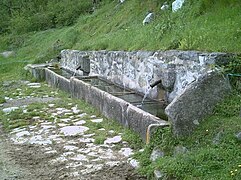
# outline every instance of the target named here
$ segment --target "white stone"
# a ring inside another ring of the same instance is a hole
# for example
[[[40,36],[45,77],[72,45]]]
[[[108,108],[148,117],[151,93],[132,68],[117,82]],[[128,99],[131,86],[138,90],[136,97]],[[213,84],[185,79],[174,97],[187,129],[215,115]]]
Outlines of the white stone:
[[[21,131],[23,132],[19,132],[15,135],[19,138],[20,137],[26,136],[30,136],[30,132],[28,131]]]
[[[81,175],[77,172],[72,172],[71,171],[70,176],[75,177],[77,177]]]
[[[166,1],[161,7],[161,10],[167,10],[169,7]]]
[[[5,58],[9,58],[7,57],[15,56],[15,52],[13,51],[5,51],[1,53],[0,54]]]
[[[91,152],[87,154],[89,156],[96,157],[100,156],[95,152]]]
[[[29,143],[32,144],[45,145],[52,144],[52,141],[51,140],[42,138],[42,136],[40,135],[36,135],[38,136],[34,136],[30,138]]]
[[[81,118],[87,115],[87,113],[84,113],[77,115],[77,117]]]
[[[81,138],[80,137],[79,142],[86,143],[90,143],[95,141],[95,139],[91,138]]]
[[[110,161],[105,163],[106,165],[111,167],[118,166],[120,163],[120,161]]]
[[[94,133],[90,134],[86,134],[82,136],[88,138],[94,136],[96,134]]]
[[[172,4],[172,11],[175,12],[181,8],[182,7],[185,0],[175,0]]]
[[[83,165],[82,164],[81,162],[72,162],[68,164],[67,163],[66,168],[75,168]]]
[[[143,21],[143,25],[149,24],[153,19],[154,18],[154,14],[150,12],[151,13],[148,13],[146,17],[145,17]]]
[[[105,131],[105,129],[103,128],[97,130],[101,131]]]
[[[2,111],[5,113],[9,113],[18,109],[20,108],[18,107],[7,107],[9,108],[4,108]]]
[[[39,83],[30,83],[26,85],[30,86],[41,86],[41,84]]]
[[[75,122],[74,125],[81,125],[86,123],[86,121],[82,120]]]
[[[63,155],[65,157],[70,156],[76,153],[72,152],[64,152]]]
[[[91,150],[86,148],[82,148],[76,151],[80,153],[88,154]]]
[[[49,150],[51,151],[46,151],[45,154],[56,154],[58,152],[55,150]]]
[[[60,123],[56,124],[60,127],[64,127],[69,125],[68,124],[62,123]]]
[[[70,151],[77,150],[78,148],[79,147],[67,145],[63,147],[65,150]]]
[[[75,107],[73,107],[71,108],[74,114],[78,114],[80,111],[77,107],[76,105]]]
[[[49,107],[54,107],[56,105],[54,104],[48,104]]]
[[[84,133],[85,131],[89,130],[89,128],[84,126],[67,126],[65,127],[64,127],[60,129],[61,133],[62,133],[66,136],[71,136],[80,135]]]
[[[69,123],[68,122],[72,120],[69,118],[63,118],[65,119],[60,119],[61,122]]]
[[[77,156],[70,158],[71,160],[78,161],[88,161],[86,162],[90,161],[88,159],[85,155],[79,154]]]
[[[132,149],[130,148],[120,148],[122,149],[118,152],[121,154],[125,156],[126,157],[128,157],[134,154]]]
[[[108,144],[117,143],[121,142],[122,138],[121,136],[115,136],[112,138],[107,138],[104,142],[104,144]]]
[[[128,161],[132,167],[137,168],[139,168],[139,162],[135,159],[129,158]]]
[[[110,134],[112,134],[116,131],[113,130],[108,131]]]
[[[92,120],[91,121],[91,122],[98,123],[104,122],[103,121],[103,119],[94,119]]]

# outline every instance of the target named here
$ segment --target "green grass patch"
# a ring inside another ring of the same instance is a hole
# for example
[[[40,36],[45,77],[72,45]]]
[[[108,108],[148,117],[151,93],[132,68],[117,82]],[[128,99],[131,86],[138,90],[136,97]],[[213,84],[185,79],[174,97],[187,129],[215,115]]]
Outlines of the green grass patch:
[[[214,115],[206,119],[191,136],[183,138],[174,138],[170,128],[161,129],[156,131],[150,145],[146,146],[144,153],[138,153],[134,156],[139,159],[141,163],[140,172],[148,175],[149,178],[153,178],[153,173],[156,169],[166,174],[166,178],[189,179],[241,179],[241,170],[239,166],[241,163],[241,150],[240,152],[241,142],[237,140],[235,134],[241,131],[241,119],[240,115],[241,101],[240,93],[235,92],[216,107]],[[150,162],[150,155],[155,146],[159,148],[166,154],[163,158],[159,158],[156,162]],[[176,146],[182,146],[186,147],[188,151],[187,153],[175,155],[174,151]]]

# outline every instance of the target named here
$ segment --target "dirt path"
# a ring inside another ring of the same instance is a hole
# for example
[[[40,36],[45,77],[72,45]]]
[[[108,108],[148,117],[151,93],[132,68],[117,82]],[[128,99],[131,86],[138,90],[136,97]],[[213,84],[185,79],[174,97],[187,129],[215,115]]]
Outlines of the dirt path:
[[[31,176],[30,172],[27,171],[29,170],[24,169],[18,164],[16,162],[13,156],[13,152],[12,149],[14,149],[7,139],[5,135],[3,133],[0,126],[0,179],[3,180],[12,180],[23,179],[27,179],[31,178]]]
[[[19,118],[29,122],[35,123],[23,126],[14,128],[8,133],[3,133],[2,127],[0,131],[0,179],[7,180],[51,180],[98,180],[102,179],[119,180],[124,180],[147,179],[138,175],[132,165],[136,161],[130,157],[135,151],[129,147],[129,144],[122,139],[122,133],[111,129],[102,128],[109,123],[104,119],[93,114],[86,112],[79,108],[77,104],[72,104],[70,100],[65,107],[60,106],[55,100],[59,98],[55,96],[51,97],[43,93],[39,95],[38,92],[49,91],[50,94],[57,94],[56,92],[52,92],[47,88],[45,84],[38,84],[38,88],[28,89],[32,87],[26,86],[20,88],[14,87],[18,89],[18,94],[14,97],[4,97],[8,101],[0,107],[4,112],[2,117],[11,124],[13,122],[18,123],[22,123]],[[36,110],[29,105],[36,103],[46,103],[42,106],[38,105]],[[96,143],[100,135],[105,137],[103,141]],[[30,91],[33,96],[23,95]],[[46,97],[51,101],[41,102]],[[44,85],[46,89],[37,89]],[[11,109],[11,106],[19,108],[17,109]],[[11,87],[7,86],[9,92]]]

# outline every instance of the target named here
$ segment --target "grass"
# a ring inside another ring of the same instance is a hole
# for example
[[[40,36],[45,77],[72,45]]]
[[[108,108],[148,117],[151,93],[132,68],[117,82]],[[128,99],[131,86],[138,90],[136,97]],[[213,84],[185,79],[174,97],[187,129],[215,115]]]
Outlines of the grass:
[[[60,50],[68,48],[83,50],[100,50],[104,49],[111,50],[162,50],[171,49],[196,50],[213,52],[214,51],[240,53],[241,45],[240,12],[240,3],[235,0],[230,1],[224,0],[213,3],[212,1],[208,0],[189,1],[185,3],[182,9],[173,14],[171,10],[163,11],[159,9],[164,1],[152,1],[150,0],[143,2],[136,0],[130,0],[118,6],[115,1],[105,2],[92,14],[81,15],[75,25],[58,29],[50,29],[38,32],[33,32],[26,34],[0,36],[0,51],[11,49],[15,50],[17,55],[9,59],[8,63],[16,69],[21,67],[28,63],[21,63],[15,61],[42,62],[49,61],[51,58],[56,57]],[[147,26],[143,26],[142,23],[147,11],[151,9],[155,14],[155,18],[153,22]],[[11,67],[1,65],[1,71],[8,73]]]
[[[206,119],[204,124],[203,122],[192,136],[178,139],[172,136],[171,129],[158,130],[151,142],[151,144],[146,147],[144,153],[138,153],[134,156],[140,160],[141,164],[140,173],[147,174],[150,179],[153,177],[153,173],[156,169],[166,174],[166,178],[174,177],[178,179],[241,179],[241,168],[239,167],[241,163],[241,154],[240,150],[241,146],[241,142],[234,135],[241,131],[241,118],[239,114],[241,106],[241,94],[235,91],[233,94],[217,106],[215,110],[214,115]],[[157,160],[156,162],[151,162],[149,158],[154,147],[158,147],[165,152],[166,156]],[[187,148],[188,152],[186,153],[175,155],[174,150],[178,146],[182,146]]]

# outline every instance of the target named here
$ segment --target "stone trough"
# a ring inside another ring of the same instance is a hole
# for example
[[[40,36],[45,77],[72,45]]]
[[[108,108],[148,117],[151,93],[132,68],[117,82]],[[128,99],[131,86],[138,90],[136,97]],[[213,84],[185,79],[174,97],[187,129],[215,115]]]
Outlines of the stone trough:
[[[124,100],[113,95],[89,84],[79,77],[70,77],[69,79],[58,74],[51,69],[45,67],[45,78],[48,83],[52,86],[60,89],[71,94],[72,97],[75,98],[82,99],[97,108],[105,117],[117,120],[119,123],[128,128],[130,128],[139,133],[144,140],[146,140],[148,126],[155,124],[156,126],[161,127],[165,127],[169,125],[168,122],[140,109],[128,102],[124,101]]]
[[[57,70],[46,68],[46,65],[33,65],[29,66],[32,73],[35,77],[44,79],[53,86],[61,89],[71,94],[72,97],[82,99],[96,107],[106,117],[115,119],[125,126],[131,128],[137,132],[145,139],[149,134],[152,127],[160,126],[165,127],[171,124],[175,135],[180,136],[190,135],[197,126],[202,122],[204,118],[211,114],[215,105],[223,99],[231,90],[228,80],[220,71],[217,67],[228,63],[232,55],[223,53],[204,53],[196,51],[158,51],[154,52],[148,51],[135,51],[131,52],[119,51],[89,51],[63,50],[61,53],[61,58],[60,62],[61,70]],[[113,84],[97,84],[100,79]],[[114,92],[111,92],[113,85],[117,85]],[[135,100],[131,100],[133,91],[135,94]],[[147,99],[141,103],[144,95]],[[163,101],[167,103],[167,107],[163,105]],[[148,98],[154,101],[149,102]],[[138,97],[138,93],[143,96]],[[164,120],[168,116],[168,121]],[[162,82],[157,84],[154,82]],[[121,88],[124,90],[117,90]]]

